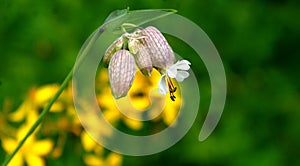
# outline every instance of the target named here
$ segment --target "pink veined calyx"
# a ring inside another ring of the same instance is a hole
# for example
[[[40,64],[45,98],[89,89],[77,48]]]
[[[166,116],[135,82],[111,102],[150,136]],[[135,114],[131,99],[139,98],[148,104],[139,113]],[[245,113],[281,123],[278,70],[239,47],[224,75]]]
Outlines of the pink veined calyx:
[[[163,35],[158,29],[152,26],[149,26],[143,29],[130,24],[124,23],[122,27],[124,33],[111,44],[107,49],[103,58],[104,66],[108,68],[109,80],[113,96],[117,99],[126,96],[134,80],[136,69],[137,68],[146,76],[150,76],[153,68],[159,71],[161,75],[161,77],[158,83],[158,92],[165,95],[169,92],[171,100],[175,101],[175,97],[174,93],[177,89],[172,82],[172,78],[180,82],[181,82],[190,75],[187,71],[190,69],[191,62],[184,60],[176,61],[174,53],[172,49]],[[123,26],[129,25],[137,29],[132,33],[128,33]]]

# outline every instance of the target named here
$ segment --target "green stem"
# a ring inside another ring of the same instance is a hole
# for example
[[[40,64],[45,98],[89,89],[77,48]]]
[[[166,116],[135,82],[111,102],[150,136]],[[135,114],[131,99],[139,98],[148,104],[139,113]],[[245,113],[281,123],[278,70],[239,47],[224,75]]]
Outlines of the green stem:
[[[68,83],[72,77],[73,70],[72,69],[65,79],[59,89],[55,95],[50,101],[46,107],[45,107],[37,120],[30,129],[25,136],[20,142],[13,152],[12,152],[4,162],[2,165],[3,166],[7,165],[14,156],[22,146],[30,135],[32,134],[42,121],[45,116],[49,111],[51,107],[58,98],[65,88],[67,87]]]
[[[130,23],[123,23],[121,26],[121,28],[124,34],[125,33],[127,32],[125,27],[129,27],[136,28],[138,27],[134,24]]]
[[[2,164],[2,166],[6,166],[11,160],[19,150],[28,138],[36,129],[40,124],[45,116],[50,110],[50,109],[54,103],[59,97],[63,91],[67,86],[69,81],[71,80],[73,73],[73,71],[77,69],[78,65],[71,69],[71,70],[64,80],[59,89],[54,96],[49,102],[43,110],[37,120],[30,129],[25,136],[19,143],[17,147],[15,149],[6,159]],[[86,46],[80,54],[79,56],[78,63],[80,65],[82,61],[89,51],[94,43],[95,43],[101,32],[97,31],[96,31],[91,38],[91,39],[87,44]]]

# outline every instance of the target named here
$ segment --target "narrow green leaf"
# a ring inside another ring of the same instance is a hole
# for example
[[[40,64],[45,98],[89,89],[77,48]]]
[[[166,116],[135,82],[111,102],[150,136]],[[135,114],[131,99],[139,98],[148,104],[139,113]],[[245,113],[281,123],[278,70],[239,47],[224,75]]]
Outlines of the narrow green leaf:
[[[116,33],[122,33],[121,29],[121,25],[125,23],[129,23],[137,25],[135,26],[140,26],[147,23],[158,19],[177,12],[177,10],[173,9],[155,9],[137,10],[129,11],[128,9],[124,9],[122,10],[118,10],[111,13],[108,17],[103,25],[99,28],[99,32],[103,32],[104,30],[109,31]]]
[[[108,17],[106,18],[104,22],[107,22],[117,18],[118,17],[119,17],[128,13],[129,9],[128,8],[126,9],[120,10],[116,10],[110,13]]]

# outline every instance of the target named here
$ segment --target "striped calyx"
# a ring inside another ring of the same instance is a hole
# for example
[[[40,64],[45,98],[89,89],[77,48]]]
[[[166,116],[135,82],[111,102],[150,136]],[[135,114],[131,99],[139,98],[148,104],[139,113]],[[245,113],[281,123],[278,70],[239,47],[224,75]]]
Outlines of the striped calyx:
[[[110,63],[110,59],[111,59],[113,54],[117,51],[121,49],[122,49],[124,42],[123,43],[123,38],[122,36],[120,37],[113,42],[107,49],[105,53],[103,58],[104,66],[104,67],[108,67],[109,63]]]
[[[108,66],[109,78],[111,88],[113,96],[117,99],[126,96],[133,82],[136,70],[134,57],[131,55],[129,51],[125,50],[119,50],[114,53],[111,58]]]
[[[142,44],[139,40],[140,39],[130,38],[128,42],[128,47],[130,52],[134,55],[136,64],[142,73],[147,76],[150,76],[152,71],[152,64],[150,52],[148,47],[147,46]]]
[[[160,31],[156,28],[152,26],[150,26],[140,31],[139,35],[144,36],[146,36],[144,38],[140,39],[142,44],[146,46],[150,52],[150,55],[153,67],[157,68],[161,73],[164,73],[166,68],[171,65],[175,63],[176,59],[175,57],[172,49],[165,38]]]

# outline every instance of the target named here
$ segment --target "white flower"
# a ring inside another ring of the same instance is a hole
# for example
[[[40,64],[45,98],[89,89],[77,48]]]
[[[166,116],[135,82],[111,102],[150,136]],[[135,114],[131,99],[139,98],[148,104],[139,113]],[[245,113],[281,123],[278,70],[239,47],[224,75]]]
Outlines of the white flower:
[[[175,78],[178,82],[182,82],[183,80],[189,76],[189,73],[186,71],[189,70],[191,63],[189,61],[185,60],[180,60],[182,61],[179,61],[174,64],[168,68],[167,69],[167,75],[172,78]]]
[[[166,95],[168,92],[169,90],[171,99],[174,101],[176,97],[174,96],[174,92],[175,92],[177,88],[174,86],[171,80],[171,78],[175,78],[178,82],[182,82],[183,80],[189,76],[189,73],[186,71],[189,70],[191,64],[189,61],[185,60],[181,60],[177,62],[169,67],[166,68],[166,74],[163,74],[159,81],[158,85],[159,87],[159,93]],[[168,88],[167,86],[168,84]]]

